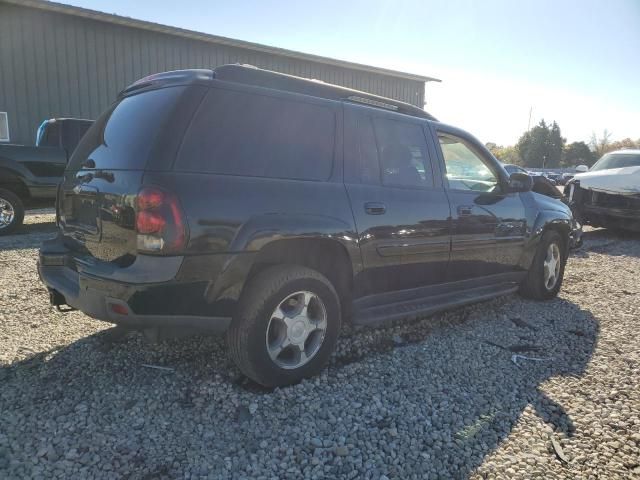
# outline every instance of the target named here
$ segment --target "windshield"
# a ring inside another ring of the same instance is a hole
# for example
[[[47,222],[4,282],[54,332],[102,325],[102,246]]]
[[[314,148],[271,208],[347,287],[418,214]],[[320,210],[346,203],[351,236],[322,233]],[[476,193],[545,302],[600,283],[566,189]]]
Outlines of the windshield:
[[[640,154],[615,153],[604,155],[601,159],[596,162],[590,170],[595,171],[609,169],[621,168],[635,166],[640,166]]]

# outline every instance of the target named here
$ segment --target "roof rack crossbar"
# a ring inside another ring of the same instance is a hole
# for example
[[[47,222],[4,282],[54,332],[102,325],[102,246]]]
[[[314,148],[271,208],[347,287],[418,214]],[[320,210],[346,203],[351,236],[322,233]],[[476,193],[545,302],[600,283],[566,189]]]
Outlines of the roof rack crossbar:
[[[399,110],[398,106],[376,100],[354,95],[344,98],[345,101],[350,101],[352,102],[364,104],[381,108],[394,111],[398,111]]]

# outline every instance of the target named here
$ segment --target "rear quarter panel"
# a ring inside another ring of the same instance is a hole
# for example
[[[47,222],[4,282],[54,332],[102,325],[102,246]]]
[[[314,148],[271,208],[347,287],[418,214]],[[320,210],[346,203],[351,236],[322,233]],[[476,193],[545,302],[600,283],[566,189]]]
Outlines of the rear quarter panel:
[[[144,184],[158,184],[176,193],[187,218],[190,234],[186,255],[206,255],[228,253],[255,253],[272,241],[291,238],[330,238],[340,242],[346,249],[351,259],[354,273],[361,270],[361,260],[351,208],[344,186],[341,182],[321,182],[223,175],[173,172],[169,173],[147,172],[144,179]]]

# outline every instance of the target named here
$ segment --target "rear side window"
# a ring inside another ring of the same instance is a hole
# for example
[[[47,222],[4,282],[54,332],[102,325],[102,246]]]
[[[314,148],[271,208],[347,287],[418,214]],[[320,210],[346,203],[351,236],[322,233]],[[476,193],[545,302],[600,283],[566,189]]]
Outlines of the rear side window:
[[[421,187],[434,185],[430,162],[427,156],[427,147],[422,126],[417,124],[376,117],[374,123],[379,152],[383,185],[398,186],[414,186]]]
[[[78,170],[86,159],[94,160],[96,169],[144,169],[146,162],[160,132],[169,119],[186,87],[168,87],[141,93],[126,97],[113,105],[101,115],[82,138],[69,162],[68,169]]]
[[[330,108],[317,104],[222,89],[211,89],[198,111],[186,136],[173,170],[194,172],[321,181],[328,179],[332,171],[335,137],[335,114]]]
[[[435,185],[430,160],[427,154],[427,147],[422,125],[388,118],[361,114],[357,116],[351,145],[347,143],[349,149],[345,161],[345,181],[354,181],[358,183],[379,184],[390,186],[428,187]]]
[[[347,144],[348,152],[345,161],[345,181],[352,182],[370,184],[380,184],[380,167],[377,144],[371,118],[363,115],[356,118],[354,125],[353,138],[349,139],[352,143]]]

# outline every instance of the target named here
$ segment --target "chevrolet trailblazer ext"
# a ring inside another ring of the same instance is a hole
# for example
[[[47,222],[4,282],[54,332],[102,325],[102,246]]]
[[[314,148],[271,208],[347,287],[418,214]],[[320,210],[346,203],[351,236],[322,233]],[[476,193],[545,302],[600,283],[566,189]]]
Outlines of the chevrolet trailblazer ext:
[[[573,219],[567,206],[556,200],[531,192],[531,177],[517,172],[510,177],[480,142],[464,131],[441,123],[417,107],[366,93],[240,65],[229,65],[210,70],[187,70],[151,75],[129,86],[87,132],[70,161],[57,197],[58,237],[42,244],[38,270],[54,305],[67,304],[95,318],[127,327],[151,331],[199,329],[227,332],[230,356],[247,376],[266,386],[285,385],[320,372],[333,349],[343,320],[367,326],[417,316],[517,291],[528,298],[547,299],[556,296],[561,286]]]

